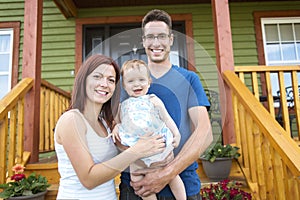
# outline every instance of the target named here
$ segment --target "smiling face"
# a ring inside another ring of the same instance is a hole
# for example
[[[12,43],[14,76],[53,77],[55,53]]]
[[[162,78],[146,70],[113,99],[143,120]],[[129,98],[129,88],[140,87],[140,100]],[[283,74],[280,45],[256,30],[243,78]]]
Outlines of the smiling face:
[[[86,87],[87,101],[86,103],[90,102],[98,104],[103,104],[109,100],[112,96],[114,92],[116,85],[116,73],[114,67],[111,65],[105,64],[101,64],[90,74],[87,76],[86,81]]]
[[[144,30],[143,45],[145,49],[146,53],[148,57],[148,63],[152,62],[156,63],[160,63],[169,60],[169,56],[171,47],[173,43],[173,36],[174,35],[170,34],[170,30],[168,26],[165,22],[161,21],[151,21],[146,24],[143,30]]]
[[[134,97],[142,96],[143,95],[147,94],[148,90],[150,86],[150,79],[149,74],[147,70],[146,66],[141,66],[140,64],[140,66],[132,68],[127,68],[123,73],[123,86],[129,96]]]

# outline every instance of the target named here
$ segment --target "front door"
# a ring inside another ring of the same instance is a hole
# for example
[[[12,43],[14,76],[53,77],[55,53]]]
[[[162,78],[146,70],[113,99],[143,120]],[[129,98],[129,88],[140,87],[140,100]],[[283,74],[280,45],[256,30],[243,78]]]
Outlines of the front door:
[[[131,24],[95,25],[87,25],[83,27],[84,33],[83,44],[83,60],[92,54],[99,53],[112,57],[120,66],[127,60],[132,59],[139,59],[143,60],[147,63],[147,57],[145,53],[144,48],[142,44],[142,32],[140,27],[140,23]],[[185,27],[183,22],[177,22],[173,24],[174,43],[171,49],[170,58],[172,63],[177,65],[183,67],[187,68],[187,64],[185,59],[186,53],[186,45],[184,34]]]

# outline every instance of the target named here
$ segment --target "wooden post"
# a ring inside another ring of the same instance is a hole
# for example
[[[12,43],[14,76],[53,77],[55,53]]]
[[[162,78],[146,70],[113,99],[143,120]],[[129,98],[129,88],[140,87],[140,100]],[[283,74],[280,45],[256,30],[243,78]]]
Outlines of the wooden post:
[[[30,163],[37,162],[39,153],[39,134],[40,112],[40,97],[41,75],[41,58],[42,36],[42,22],[43,0],[25,0],[24,3],[24,29],[23,52],[23,57],[22,78],[29,77],[34,79],[34,85],[32,90],[26,95],[25,100],[25,108],[24,115],[25,113],[24,124],[24,150],[31,152]]]
[[[217,67],[221,75],[224,71],[229,70],[234,71],[234,61],[233,54],[232,41],[230,21],[230,16],[229,9],[228,0],[211,0],[214,26],[216,56]],[[222,118],[223,128],[223,141],[225,144],[230,143],[235,143],[234,123],[231,93],[230,88],[226,84],[221,76],[219,79],[219,86],[223,86],[226,88],[220,88],[220,97]]]

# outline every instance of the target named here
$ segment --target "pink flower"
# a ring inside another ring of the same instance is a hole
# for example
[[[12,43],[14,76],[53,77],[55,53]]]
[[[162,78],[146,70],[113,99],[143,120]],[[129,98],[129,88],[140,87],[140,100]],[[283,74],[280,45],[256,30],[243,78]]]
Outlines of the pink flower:
[[[14,171],[16,173],[23,173],[25,168],[23,165],[17,164],[14,166],[13,165],[12,171]]]
[[[244,191],[239,188],[243,185],[242,184],[234,181],[226,180],[224,180],[217,183],[213,184],[211,184],[201,189],[201,195],[203,200],[239,200],[243,199],[244,200],[250,200],[252,199],[251,194]]]

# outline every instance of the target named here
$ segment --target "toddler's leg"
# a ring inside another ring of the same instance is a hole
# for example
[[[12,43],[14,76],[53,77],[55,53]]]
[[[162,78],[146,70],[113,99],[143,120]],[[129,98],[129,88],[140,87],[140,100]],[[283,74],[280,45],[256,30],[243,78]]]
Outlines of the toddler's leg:
[[[187,199],[186,194],[185,188],[183,182],[178,174],[169,184],[170,188],[172,192],[175,197],[176,200],[185,200]]]
[[[140,166],[134,163],[130,165],[130,172],[134,172],[135,171],[139,169],[140,169],[144,168]],[[131,179],[133,182],[141,180],[143,177],[143,175],[135,175],[132,173],[131,174]],[[144,197],[141,199],[146,200],[157,200],[155,193],[154,195],[151,195],[147,197]]]

